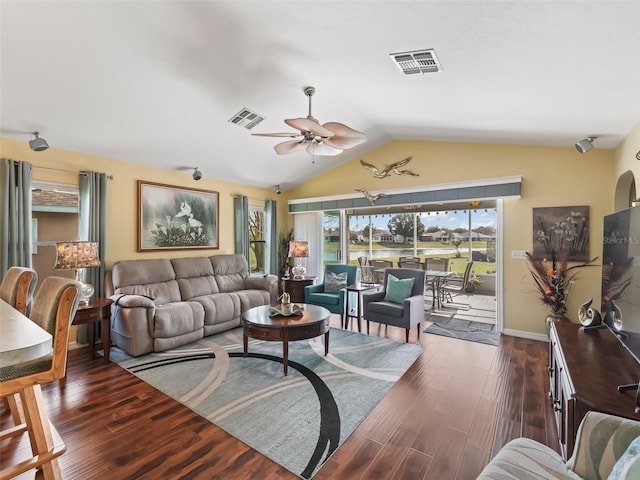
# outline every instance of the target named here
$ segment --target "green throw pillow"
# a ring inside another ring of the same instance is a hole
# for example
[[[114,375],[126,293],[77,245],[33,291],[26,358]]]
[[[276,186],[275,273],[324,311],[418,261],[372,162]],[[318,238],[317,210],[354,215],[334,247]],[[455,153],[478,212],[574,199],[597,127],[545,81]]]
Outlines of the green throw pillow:
[[[389,273],[387,283],[387,289],[384,301],[401,304],[406,298],[410,297],[413,289],[415,278],[399,279]]]
[[[336,293],[347,286],[347,272],[344,272],[337,274],[336,273],[327,271],[324,278],[324,293]]]
[[[607,480],[631,480],[640,478],[640,436],[633,440],[623,455],[618,460],[614,466]]]

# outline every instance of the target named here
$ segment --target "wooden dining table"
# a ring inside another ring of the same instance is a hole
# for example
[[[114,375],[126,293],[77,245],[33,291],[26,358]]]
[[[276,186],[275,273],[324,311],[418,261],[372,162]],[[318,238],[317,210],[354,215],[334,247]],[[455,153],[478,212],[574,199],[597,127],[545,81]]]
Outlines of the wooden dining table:
[[[0,300],[0,368],[17,364],[40,358],[52,352],[52,335],[3,300]]]

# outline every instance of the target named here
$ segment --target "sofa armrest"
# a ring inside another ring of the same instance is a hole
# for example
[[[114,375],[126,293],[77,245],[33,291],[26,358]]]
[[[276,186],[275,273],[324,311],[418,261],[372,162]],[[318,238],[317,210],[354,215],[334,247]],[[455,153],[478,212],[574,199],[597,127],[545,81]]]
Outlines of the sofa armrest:
[[[270,296],[270,304],[272,305],[277,304],[278,294],[278,277],[275,275],[265,274],[267,275],[251,275],[245,279],[245,288],[249,289],[264,290],[269,292]]]
[[[248,289],[256,289],[270,291],[275,285],[277,288],[278,278],[276,275],[251,275],[245,279],[245,287]]]
[[[133,308],[137,307],[150,308],[154,308],[155,306],[153,299],[149,297],[141,295],[125,294],[115,294],[110,297],[114,302],[113,306],[118,306],[124,308]]]
[[[574,472],[587,480],[599,478],[607,478],[617,461],[627,449],[631,442],[640,435],[640,421],[633,420],[593,411],[589,411],[584,417],[579,427],[573,454],[567,463]]]

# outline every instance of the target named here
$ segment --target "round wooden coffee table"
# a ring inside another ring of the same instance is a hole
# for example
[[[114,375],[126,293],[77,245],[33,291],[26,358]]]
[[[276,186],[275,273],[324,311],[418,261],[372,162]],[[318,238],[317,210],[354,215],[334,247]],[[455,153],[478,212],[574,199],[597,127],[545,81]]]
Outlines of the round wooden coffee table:
[[[251,308],[242,315],[243,325],[243,351],[246,356],[248,352],[248,337],[266,341],[283,341],[283,360],[284,374],[287,375],[288,369],[288,342],[313,338],[325,334],[325,355],[328,355],[329,345],[330,312],[323,307],[303,304],[304,310],[302,314],[287,316],[277,315],[269,316],[271,306],[267,305]]]

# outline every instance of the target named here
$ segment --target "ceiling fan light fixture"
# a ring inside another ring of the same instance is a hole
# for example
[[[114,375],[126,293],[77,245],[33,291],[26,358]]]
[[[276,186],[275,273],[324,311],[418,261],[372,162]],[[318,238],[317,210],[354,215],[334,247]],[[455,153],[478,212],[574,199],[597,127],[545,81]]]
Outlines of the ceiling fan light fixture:
[[[298,130],[298,133],[279,133],[251,134],[257,136],[284,137],[296,138],[275,145],[274,150],[279,154],[288,154],[305,149],[314,156],[338,155],[345,149],[352,148],[366,141],[366,135],[338,122],[329,122],[322,125],[312,116],[311,103],[311,98],[315,93],[315,87],[307,86],[303,90],[309,101],[309,111],[306,118],[302,117],[284,120],[286,124]]]

